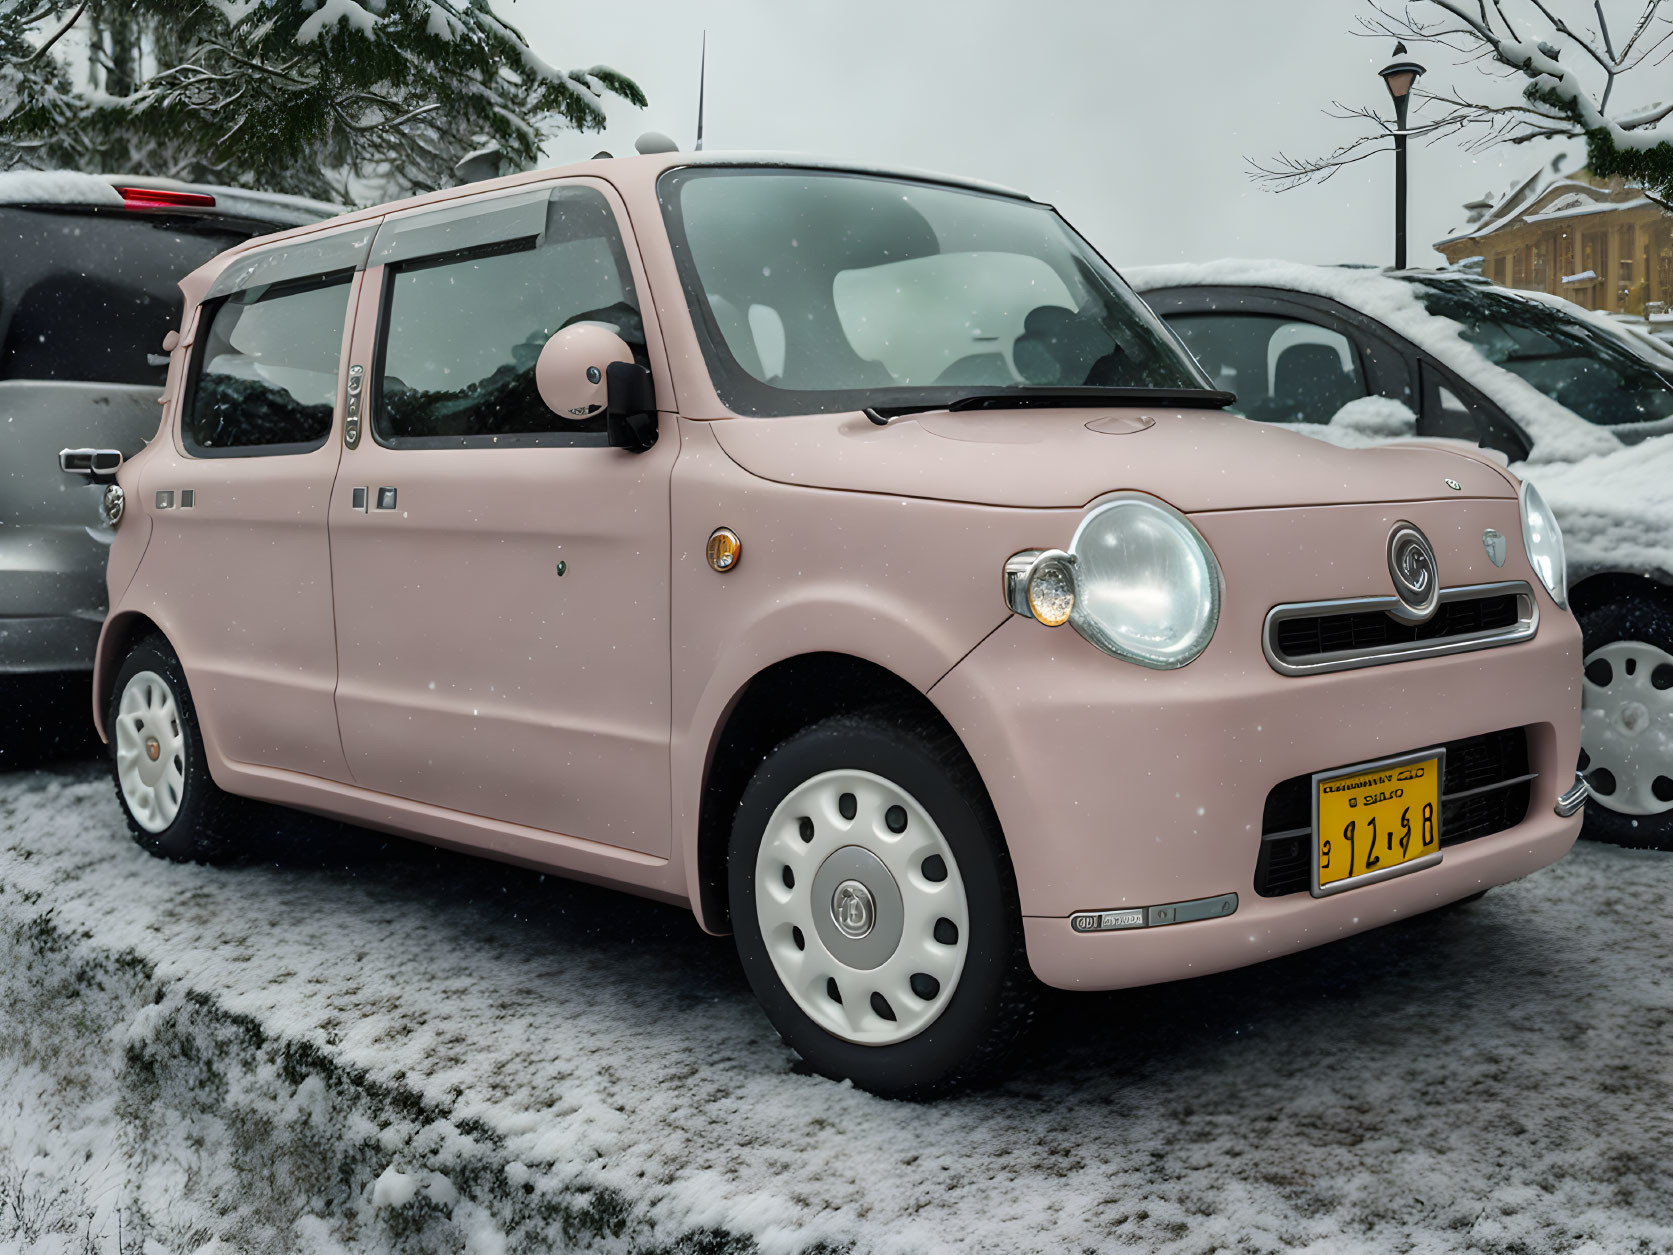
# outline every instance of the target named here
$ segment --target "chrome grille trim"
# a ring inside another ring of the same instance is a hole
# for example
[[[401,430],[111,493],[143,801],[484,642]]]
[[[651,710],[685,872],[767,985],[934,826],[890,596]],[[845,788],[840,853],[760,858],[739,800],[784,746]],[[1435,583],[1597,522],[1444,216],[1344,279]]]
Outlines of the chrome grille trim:
[[[1284,675],[1303,676],[1498,647],[1530,639],[1537,632],[1539,611],[1531,586],[1523,580],[1446,588],[1439,593],[1437,610],[1450,602],[1514,595],[1517,599],[1517,619],[1511,625],[1490,630],[1364,649],[1334,651],[1293,659],[1283,654],[1278,647],[1278,628],[1283,622],[1297,618],[1391,612],[1402,603],[1393,595],[1283,604],[1271,608],[1263,625],[1263,652],[1272,669]]]

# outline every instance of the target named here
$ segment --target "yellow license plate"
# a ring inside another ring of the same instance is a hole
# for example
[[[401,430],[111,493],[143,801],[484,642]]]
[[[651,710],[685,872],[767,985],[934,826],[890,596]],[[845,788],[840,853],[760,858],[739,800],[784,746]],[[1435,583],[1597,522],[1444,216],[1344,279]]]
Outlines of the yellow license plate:
[[[1314,837],[1316,854],[1312,893],[1323,896],[1419,869],[1440,861],[1440,785],[1445,751],[1426,750],[1376,763],[1315,775]]]

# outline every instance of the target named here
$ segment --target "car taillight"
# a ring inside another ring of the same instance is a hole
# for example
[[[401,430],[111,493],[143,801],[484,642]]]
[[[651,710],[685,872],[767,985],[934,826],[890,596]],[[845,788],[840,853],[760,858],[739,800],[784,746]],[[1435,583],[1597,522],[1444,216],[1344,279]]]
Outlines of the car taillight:
[[[127,209],[212,208],[216,204],[213,195],[167,189],[135,187],[117,187]]]

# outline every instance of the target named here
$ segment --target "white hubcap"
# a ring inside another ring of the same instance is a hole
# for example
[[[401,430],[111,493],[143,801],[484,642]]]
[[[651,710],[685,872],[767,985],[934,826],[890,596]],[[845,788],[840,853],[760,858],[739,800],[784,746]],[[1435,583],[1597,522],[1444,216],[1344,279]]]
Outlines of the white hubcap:
[[[185,745],[177,703],[167,681],[152,671],[134,674],[122,692],[114,727],[117,778],[124,798],[136,821],[149,832],[158,833],[168,828],[179,812],[184,793]]]
[[[1582,695],[1582,748],[1587,758],[1585,772],[1595,802],[1619,813],[1643,816],[1656,815],[1673,810],[1673,656],[1655,646],[1636,641],[1617,641],[1601,647],[1585,658],[1586,677]]]
[[[778,978],[802,1011],[833,1036],[864,1045],[889,1045],[917,1036],[943,1012],[957,987],[968,949],[969,918],[964,887],[951,848],[930,816],[909,793],[880,775],[845,769],[814,776],[787,795],[769,819],[755,867],[756,910],[763,938]]]

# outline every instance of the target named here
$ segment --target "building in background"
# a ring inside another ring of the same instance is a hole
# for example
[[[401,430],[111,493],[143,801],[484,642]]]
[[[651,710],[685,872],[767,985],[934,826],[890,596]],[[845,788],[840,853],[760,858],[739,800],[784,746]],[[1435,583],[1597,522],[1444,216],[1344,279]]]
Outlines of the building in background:
[[[1596,179],[1582,165],[1570,175],[1561,172],[1574,158],[1567,150],[1500,198],[1484,197],[1463,207],[1469,212],[1466,228],[1434,245],[1453,265],[1480,257],[1482,274],[1501,285],[1556,294],[1592,310],[1653,316],[1673,310],[1673,215],[1620,179]]]

